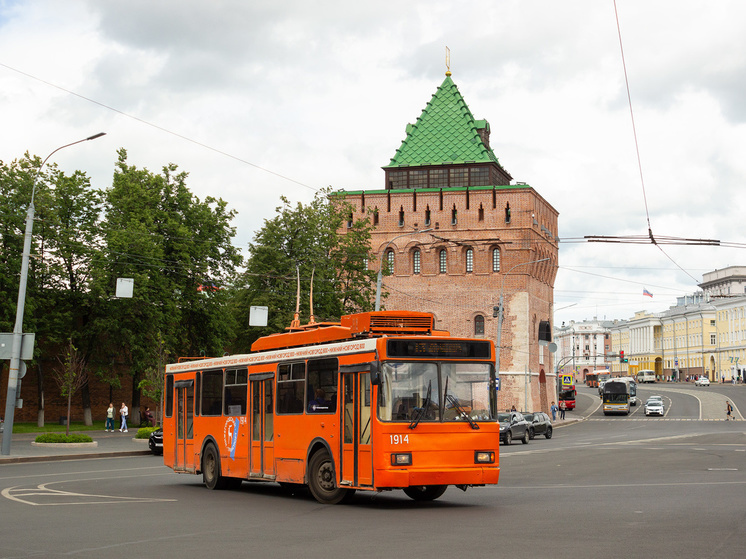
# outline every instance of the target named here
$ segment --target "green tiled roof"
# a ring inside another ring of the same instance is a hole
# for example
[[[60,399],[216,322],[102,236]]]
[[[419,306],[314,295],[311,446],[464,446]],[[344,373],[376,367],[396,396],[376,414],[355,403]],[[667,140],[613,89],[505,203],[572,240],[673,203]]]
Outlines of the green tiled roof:
[[[420,166],[471,162],[486,163],[490,162],[499,164],[498,160],[491,149],[485,146],[478,132],[479,128],[490,127],[486,120],[475,120],[459,91],[449,75],[445,79],[426,106],[416,123],[407,125],[407,136],[386,168],[395,168],[405,166]]]

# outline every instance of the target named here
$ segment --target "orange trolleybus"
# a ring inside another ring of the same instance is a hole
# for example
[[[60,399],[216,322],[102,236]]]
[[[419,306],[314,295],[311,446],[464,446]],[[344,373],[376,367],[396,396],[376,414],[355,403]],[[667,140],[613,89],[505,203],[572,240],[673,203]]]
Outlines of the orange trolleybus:
[[[414,500],[432,500],[441,496],[450,484],[462,489],[499,482],[499,425],[496,421],[494,346],[490,340],[456,338],[433,328],[433,314],[384,311],[343,316],[340,323],[313,323],[256,340],[250,353],[166,365],[163,434],[164,463],[176,472],[201,474],[208,489],[239,486],[243,481],[277,482],[290,487],[306,484],[317,501],[333,505],[351,496],[355,490],[378,491],[401,489]]]

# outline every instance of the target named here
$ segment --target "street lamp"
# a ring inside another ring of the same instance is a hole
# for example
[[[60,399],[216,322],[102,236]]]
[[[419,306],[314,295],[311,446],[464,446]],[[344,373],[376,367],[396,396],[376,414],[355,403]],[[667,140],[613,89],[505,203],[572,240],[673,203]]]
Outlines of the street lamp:
[[[14,329],[6,400],[5,417],[5,423],[2,442],[2,455],[9,455],[10,451],[18,384],[20,376],[21,354],[21,349],[23,337],[23,322],[29,262],[33,223],[35,213],[34,200],[38,177],[41,170],[49,158],[58,151],[67,147],[104,136],[103,132],[59,147],[50,153],[44,160],[34,175],[31,200],[27,210],[21,272],[19,286],[16,317]]]
[[[544,258],[538,260],[521,263],[518,264],[509,269],[503,276],[499,301],[498,316],[498,327],[496,353],[496,374],[500,375],[501,338],[504,313],[504,292],[505,280],[516,267],[533,264],[549,260],[549,258]]]
[[[384,248],[382,253],[377,276],[375,307],[375,311],[380,311],[380,305],[382,282],[382,272],[383,260],[387,250],[392,242],[402,237],[428,232],[433,230],[433,227],[421,230],[417,230],[399,235],[388,241]]]

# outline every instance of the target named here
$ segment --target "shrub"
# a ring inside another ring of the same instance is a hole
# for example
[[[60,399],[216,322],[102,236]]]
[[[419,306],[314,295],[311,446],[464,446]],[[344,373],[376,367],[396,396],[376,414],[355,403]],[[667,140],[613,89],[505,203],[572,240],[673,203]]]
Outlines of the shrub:
[[[76,434],[66,435],[62,433],[46,433],[36,437],[36,443],[84,443],[93,442],[93,440],[90,436],[82,434]]]
[[[137,439],[149,439],[151,433],[157,429],[157,427],[142,427],[144,428],[139,428],[137,433],[135,437]]]

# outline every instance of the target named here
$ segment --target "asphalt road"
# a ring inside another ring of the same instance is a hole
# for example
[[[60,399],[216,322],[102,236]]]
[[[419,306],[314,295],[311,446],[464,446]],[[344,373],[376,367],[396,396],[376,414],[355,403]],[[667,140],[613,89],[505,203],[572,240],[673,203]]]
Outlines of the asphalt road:
[[[598,398],[589,390],[579,397],[579,409],[567,415],[589,419],[557,428],[551,441],[540,437],[526,445],[501,446],[501,478],[499,486],[460,491],[451,487],[437,502],[422,504],[410,500],[401,492],[357,494],[351,505],[322,506],[302,491],[294,495],[275,484],[245,484],[237,491],[207,491],[196,476],[175,474],[163,466],[160,456],[138,456],[0,465],[0,557],[90,558],[175,557],[441,557],[576,558],[612,556],[656,558],[739,557],[746,545],[746,423],[693,419],[700,412],[691,395],[672,392],[669,417],[645,419],[641,416],[606,418],[595,409]]]

